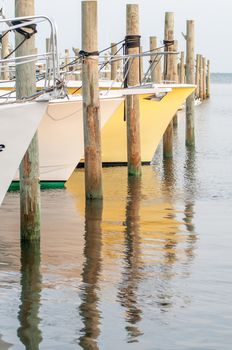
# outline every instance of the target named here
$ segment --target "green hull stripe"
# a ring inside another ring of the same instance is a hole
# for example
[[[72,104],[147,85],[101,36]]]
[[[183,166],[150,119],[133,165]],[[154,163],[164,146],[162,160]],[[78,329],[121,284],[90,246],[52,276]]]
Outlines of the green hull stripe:
[[[46,181],[42,181],[41,180],[40,185],[41,190],[48,189],[60,189],[65,188],[65,182],[63,181],[52,181],[54,182]],[[19,181],[13,181],[10,186],[8,190],[9,192],[18,191],[19,191],[20,187]]]

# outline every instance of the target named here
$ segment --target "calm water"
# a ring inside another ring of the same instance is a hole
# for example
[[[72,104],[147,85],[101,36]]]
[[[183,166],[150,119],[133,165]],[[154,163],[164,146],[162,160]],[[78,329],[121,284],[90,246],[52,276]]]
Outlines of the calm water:
[[[232,84],[217,84],[212,86],[212,99],[196,108],[196,133],[197,147],[195,153],[186,153],[184,145],[184,117],[179,116],[180,123],[176,137],[175,161],[163,163],[160,148],[156,154],[152,166],[143,168],[142,180],[132,180],[128,182],[125,168],[104,169],[104,203],[85,207],[83,192],[83,172],[79,171],[74,174],[64,190],[42,192],[42,245],[22,246],[20,251],[19,234],[19,194],[8,194],[0,213],[0,349],[55,349],[116,350],[120,349],[159,350],[231,350],[232,338],[232,240],[231,236],[232,200],[232,141],[231,137],[232,123]]]

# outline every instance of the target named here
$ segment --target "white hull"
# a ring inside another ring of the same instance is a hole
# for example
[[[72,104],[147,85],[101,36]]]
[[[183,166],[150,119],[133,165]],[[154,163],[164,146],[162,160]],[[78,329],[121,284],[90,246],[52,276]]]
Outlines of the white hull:
[[[82,111],[82,99],[80,96],[71,98],[70,100],[64,99],[50,101],[47,109],[38,130],[39,142],[40,177],[40,181],[55,182],[63,182],[68,180],[77,165],[84,154],[83,118]],[[107,97],[100,99],[101,117],[101,127],[103,127],[108,120],[123,101],[123,99],[119,94],[118,97],[111,98]],[[18,173],[14,179],[14,180],[18,180]]]
[[[0,106],[0,206],[8,189],[17,169],[35,133],[47,107],[47,102],[27,102],[23,103],[5,104]]]

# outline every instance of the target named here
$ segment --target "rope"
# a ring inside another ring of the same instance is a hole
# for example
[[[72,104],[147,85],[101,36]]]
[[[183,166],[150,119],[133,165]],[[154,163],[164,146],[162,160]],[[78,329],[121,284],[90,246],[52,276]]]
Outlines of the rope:
[[[59,121],[67,119],[73,116],[77,113],[81,111],[82,109],[82,107],[74,111],[69,114],[58,119],[53,117],[48,111],[48,108],[47,110],[47,114],[49,117],[51,119],[56,122],[60,122]]]
[[[81,58],[93,56],[99,56],[99,52],[97,51],[89,52],[82,50],[81,51],[80,49],[79,54]]]
[[[127,35],[125,38],[125,44],[126,50],[130,48],[139,48],[140,46],[140,42],[141,36],[139,35]]]
[[[33,24],[29,25],[25,25],[24,27],[13,30],[19,33],[24,36],[24,38],[21,43],[19,43],[13,51],[12,51],[6,56],[2,59],[7,59],[13,54],[23,45],[25,41],[29,39],[36,33],[37,33],[36,26],[36,24]],[[22,21],[16,20],[11,22],[14,25],[22,24],[27,21]],[[2,39],[5,35],[11,31],[11,29],[10,29],[1,36],[0,40],[2,40]],[[33,30],[32,31],[31,33],[30,33],[23,29],[24,28]]]
[[[65,65],[61,66],[60,69],[63,69],[69,66],[73,66],[74,64],[78,63],[78,61],[83,59],[85,57],[95,56],[99,56],[102,53],[124,42],[125,42],[125,38],[117,43],[106,48],[100,51],[89,52],[82,50],[79,51],[79,56],[77,58],[70,62]]]
[[[6,56],[2,59],[7,59],[8,58],[20,48],[28,38],[26,36],[22,41],[22,42],[17,45],[17,47]]]
[[[98,53],[100,54],[118,45],[125,42],[125,39],[122,40],[117,43],[115,43],[115,44],[110,46],[105,49],[102,50]]]
[[[112,59],[112,56],[108,61],[104,62],[100,68],[99,72],[100,71],[106,66],[106,65],[111,63]],[[116,52],[113,57],[115,57],[120,51],[123,47],[123,44]],[[117,45],[113,45],[112,47],[116,46]]]
[[[126,40],[122,40],[119,42],[114,44],[103,50],[97,53],[99,54],[103,53],[103,52],[108,50],[116,46],[121,43],[124,43],[125,41]],[[104,62],[102,66],[100,67],[99,72],[108,64],[111,63],[112,58],[111,57],[108,61]],[[120,51],[121,49],[122,51],[123,45],[115,52],[114,56],[116,56]],[[79,87],[75,90],[74,91],[72,94],[73,95],[77,93],[82,87],[81,85],[80,87]],[[81,51],[80,51],[79,54],[83,52]],[[69,65],[68,63],[66,66]]]
[[[0,42],[2,42],[2,39],[11,31],[9,30],[7,31],[2,35],[0,35]]]
[[[163,44],[166,46],[174,45],[174,40],[163,40]]]

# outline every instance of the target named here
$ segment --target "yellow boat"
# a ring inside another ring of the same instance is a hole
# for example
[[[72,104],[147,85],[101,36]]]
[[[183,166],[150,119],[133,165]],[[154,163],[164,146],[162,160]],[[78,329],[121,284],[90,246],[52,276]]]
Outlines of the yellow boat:
[[[195,85],[179,84],[155,84],[150,87],[129,88],[126,92],[122,91],[123,94],[135,93],[140,95],[140,126],[141,148],[141,159],[143,164],[149,164],[168,125],[177,111],[182,106],[186,99],[195,89]],[[105,125],[102,130],[102,159],[103,165],[125,165],[127,162],[127,136],[126,123],[124,120],[124,105],[123,101],[119,107]],[[120,89],[122,83],[109,81],[100,81],[99,85],[101,90]],[[69,81],[67,84],[69,94],[81,93],[81,81]],[[0,88],[5,90],[13,88],[13,83],[8,83],[4,84],[0,84]],[[38,89],[42,88],[44,82],[38,82]],[[157,96],[153,93],[157,90]]]
[[[167,88],[163,98],[154,100],[152,93],[142,94],[140,96],[140,127],[141,149],[141,159],[143,163],[150,163],[161,139],[168,125],[179,108],[184,103],[186,99],[195,89],[195,85],[177,85],[160,84],[156,87],[161,90]],[[127,132],[126,123],[124,120],[124,107],[122,103],[120,106],[111,118],[107,122],[102,130],[102,159],[103,163],[118,164],[123,164],[127,162]]]
[[[193,93],[196,87],[195,85],[181,84],[154,84],[150,87],[142,86],[134,89],[132,88],[122,91],[123,94],[131,94],[134,90],[136,94],[140,93],[140,126],[141,148],[141,159],[143,164],[148,164],[150,163],[164,133],[171,120],[178,110],[183,104],[189,95]],[[122,103],[105,125],[102,130],[102,159],[103,165],[125,165],[127,162],[127,132],[126,123],[124,120],[124,104]],[[101,90],[114,89],[112,90],[120,89],[122,83],[110,81],[100,81],[99,85]],[[69,81],[67,84],[69,93],[72,94],[76,92],[80,93],[81,89],[81,81]],[[157,92],[157,96],[154,95],[154,88]]]

